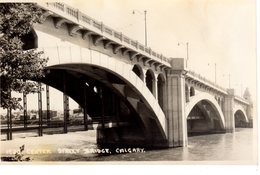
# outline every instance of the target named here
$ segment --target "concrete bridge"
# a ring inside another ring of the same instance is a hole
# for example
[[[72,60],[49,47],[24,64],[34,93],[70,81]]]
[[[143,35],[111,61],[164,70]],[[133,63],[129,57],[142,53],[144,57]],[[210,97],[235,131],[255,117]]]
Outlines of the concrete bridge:
[[[66,97],[70,95],[84,110],[85,119],[89,116],[93,119],[105,117],[110,121],[117,123],[114,127],[104,127],[97,130],[97,140],[98,144],[121,145],[135,145],[153,147],[169,147],[186,146],[188,142],[188,135],[205,133],[228,132],[235,132],[235,126],[245,125],[252,120],[252,105],[249,92],[245,92],[245,98],[236,97],[233,89],[224,89],[193,72],[185,69],[183,58],[168,58],[136,41],[95,20],[76,9],[60,3],[43,3],[37,5],[45,10],[41,23],[34,25],[34,31],[25,36],[25,49],[37,48],[44,51],[44,56],[49,58],[46,76],[39,81],[60,90],[65,94],[64,102],[65,106],[64,117],[66,113]]]

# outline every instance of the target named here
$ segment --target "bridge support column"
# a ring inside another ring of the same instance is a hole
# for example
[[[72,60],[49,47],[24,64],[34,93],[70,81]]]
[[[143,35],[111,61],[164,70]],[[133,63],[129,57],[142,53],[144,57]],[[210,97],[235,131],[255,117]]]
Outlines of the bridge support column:
[[[249,103],[249,105],[247,105],[246,110],[246,114],[248,118],[248,122],[250,122],[246,125],[248,126],[246,127],[253,128],[253,114],[252,116],[253,108],[253,104],[252,100],[251,95],[248,88],[246,88],[246,89],[243,96],[245,100],[246,99]]]
[[[88,128],[88,121],[87,106],[87,90],[85,85],[84,87],[84,107],[83,108],[84,112],[83,110],[84,114],[84,130],[86,130],[87,132]]]
[[[64,119],[63,128],[63,132],[66,133],[68,132],[68,128],[69,114],[69,98],[64,92],[63,96],[63,100],[64,106],[63,104],[64,110]]]
[[[64,91],[63,96],[63,100],[64,116],[63,131],[63,133],[67,133],[68,132],[68,128],[69,114],[69,97],[67,95],[67,86],[66,82],[67,83],[65,75],[63,75],[63,89]]]
[[[234,89],[228,89],[228,95],[225,97],[224,102],[224,113],[226,129],[226,132],[230,132],[230,133],[234,132],[235,126],[234,115],[233,111],[234,103]]]
[[[247,127],[252,128],[253,128],[253,124],[252,111],[253,105],[251,101],[249,106],[247,106],[246,110],[246,114],[248,118],[249,122],[247,125]]]
[[[167,73],[167,107],[168,129],[168,137],[169,147],[187,146],[187,121],[185,115],[185,79],[184,75],[185,71],[180,67],[175,67],[176,62],[176,59],[173,59],[171,65],[172,63],[172,66],[173,70],[169,70]],[[182,62],[183,66],[184,59],[177,59],[177,62]]]
[[[101,102],[102,116],[101,115],[102,119],[102,130],[106,129],[105,128],[105,119],[104,121],[105,115],[105,111],[104,96],[105,96],[104,89],[100,88],[100,92]]]

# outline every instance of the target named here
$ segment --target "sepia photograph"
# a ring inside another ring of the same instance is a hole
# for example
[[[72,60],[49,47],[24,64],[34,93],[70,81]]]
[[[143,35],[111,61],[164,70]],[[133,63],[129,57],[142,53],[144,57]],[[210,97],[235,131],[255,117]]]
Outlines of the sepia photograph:
[[[256,42],[257,38],[256,17],[256,0],[80,0],[68,1],[51,1],[17,2],[0,1],[0,116],[1,126],[0,156],[2,165],[39,164],[81,164],[102,163],[115,164],[122,163],[129,164],[142,163],[182,165],[194,164],[199,165],[258,165],[257,75]]]

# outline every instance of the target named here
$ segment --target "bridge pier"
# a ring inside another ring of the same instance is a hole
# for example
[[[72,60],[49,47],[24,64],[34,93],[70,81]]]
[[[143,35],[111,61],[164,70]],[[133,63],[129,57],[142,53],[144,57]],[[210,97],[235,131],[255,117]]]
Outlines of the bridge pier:
[[[252,128],[253,128],[253,116],[252,118],[253,112],[252,114],[253,110],[252,112],[253,108],[253,104],[252,100],[251,95],[248,88],[245,90],[244,96],[243,97],[249,102],[249,106],[246,107],[246,114],[248,118],[249,122],[247,126],[247,127]]]
[[[173,70],[168,70],[167,75],[167,110],[168,128],[167,126],[168,132],[168,139],[169,147],[172,147],[187,146],[187,121],[185,115],[185,81],[184,72],[185,74],[184,67],[184,59],[178,58],[174,58],[176,59],[172,59],[171,63]]]
[[[86,91],[86,86],[84,86],[84,104],[83,111],[84,109],[83,113],[84,111],[84,117],[83,115],[84,119],[84,130],[86,130],[87,132],[88,128],[88,118],[87,109],[88,111],[87,106],[87,91],[86,93],[87,89]]]
[[[67,81],[65,76],[63,74],[63,93],[64,91],[63,96],[63,100],[64,116],[63,131],[63,133],[67,133],[68,132],[68,128],[69,114],[69,97],[67,95]]]
[[[233,113],[234,99],[234,89],[229,89],[227,90],[228,94],[225,98],[224,103],[224,110],[223,108],[225,120],[226,132],[231,133],[233,133],[235,129],[234,112]]]
[[[63,132],[66,133],[68,132],[68,128],[69,114],[69,98],[64,92],[63,97],[63,101],[64,105],[63,103],[64,111],[64,119],[63,128]]]

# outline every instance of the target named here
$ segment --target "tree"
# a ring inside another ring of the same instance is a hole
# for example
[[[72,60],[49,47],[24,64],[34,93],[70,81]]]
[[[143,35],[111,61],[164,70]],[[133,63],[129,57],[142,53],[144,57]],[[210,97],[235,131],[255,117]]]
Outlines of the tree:
[[[39,8],[33,3],[0,3],[0,89],[1,107],[4,108],[19,109],[23,109],[19,102],[22,99],[14,97],[11,97],[10,92],[13,91],[21,93],[23,92],[28,93],[32,93],[37,92],[38,88],[36,82],[29,82],[25,80],[36,80],[44,76],[44,67],[46,66],[47,60],[41,56],[43,52],[39,52],[34,49],[24,50],[24,41],[21,39],[32,30],[33,24],[40,21],[43,11]]]

